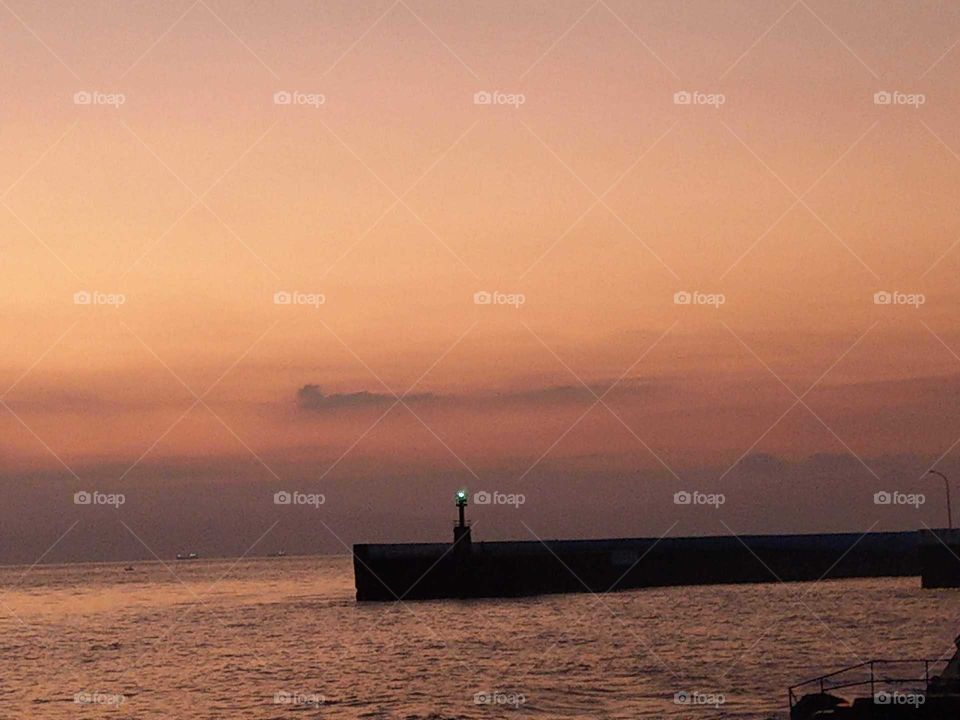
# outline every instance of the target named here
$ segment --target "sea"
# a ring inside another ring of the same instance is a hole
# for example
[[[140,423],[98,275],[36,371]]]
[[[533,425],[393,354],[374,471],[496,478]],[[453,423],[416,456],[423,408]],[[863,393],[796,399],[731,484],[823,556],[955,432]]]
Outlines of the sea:
[[[518,599],[357,603],[354,597],[352,560],[345,556],[323,556],[0,567],[1,718],[319,718],[423,720],[512,718],[738,718],[759,720],[788,718],[788,687],[811,677],[875,658],[946,659],[960,630],[960,590],[921,590],[918,578],[878,579],[646,589],[604,594],[555,595]]]

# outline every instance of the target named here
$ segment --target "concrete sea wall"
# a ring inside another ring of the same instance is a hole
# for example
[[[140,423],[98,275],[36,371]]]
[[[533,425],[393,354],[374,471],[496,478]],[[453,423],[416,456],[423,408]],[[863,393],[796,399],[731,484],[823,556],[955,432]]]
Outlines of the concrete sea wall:
[[[808,581],[863,577],[892,577],[920,575],[920,532],[897,533],[727,536],[706,537],[508,542],[470,542],[469,536],[458,544],[361,544],[353,546],[357,601],[378,600],[503,597],[572,592],[603,592],[655,586]],[[960,561],[952,558],[957,567],[957,577],[960,584]]]

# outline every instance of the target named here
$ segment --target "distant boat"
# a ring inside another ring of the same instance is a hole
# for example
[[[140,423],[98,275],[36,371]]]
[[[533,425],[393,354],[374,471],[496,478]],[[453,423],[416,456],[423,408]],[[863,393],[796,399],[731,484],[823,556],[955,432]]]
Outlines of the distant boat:
[[[268,557],[284,557],[286,554],[284,550],[279,550],[275,552],[273,552],[268,554]]]
[[[187,554],[182,554],[178,553],[176,556],[176,560],[195,560],[199,558],[199,554],[195,552],[191,552]]]

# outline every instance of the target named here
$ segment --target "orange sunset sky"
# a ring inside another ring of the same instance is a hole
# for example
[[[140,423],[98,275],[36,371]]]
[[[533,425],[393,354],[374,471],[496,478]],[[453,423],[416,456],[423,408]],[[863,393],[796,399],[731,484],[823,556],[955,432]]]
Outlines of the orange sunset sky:
[[[678,489],[725,491],[722,522],[742,531],[891,529],[943,524],[942,487],[922,477],[930,467],[957,472],[960,434],[960,204],[960,5],[925,1],[423,2],[55,1],[1,0],[0,5],[0,333],[0,471],[2,560],[32,561],[78,517],[76,539],[51,558],[113,558],[144,552],[128,532],[85,522],[118,513],[73,505],[76,489],[125,492],[127,523],[158,549],[173,535],[214,552],[240,553],[277,519],[276,540],[295,550],[343,551],[342,541],[446,538],[454,487],[525,493],[522,509],[471,508],[482,538],[550,536],[660,535],[677,519],[676,535],[723,531],[717,511],[692,509],[680,518],[670,499]],[[325,507],[282,514],[270,501],[276,489],[322,492]],[[927,492],[919,510],[875,507],[871,494],[882,489]],[[477,303],[484,292],[512,302]]]

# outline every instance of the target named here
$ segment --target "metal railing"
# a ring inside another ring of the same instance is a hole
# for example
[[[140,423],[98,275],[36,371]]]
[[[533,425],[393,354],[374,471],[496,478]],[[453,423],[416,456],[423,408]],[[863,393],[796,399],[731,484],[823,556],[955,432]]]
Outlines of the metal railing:
[[[871,698],[878,692],[891,688],[905,688],[926,691],[931,678],[930,671],[931,666],[940,667],[946,662],[942,659],[938,660],[891,660],[875,659],[835,671],[797,684],[789,688],[790,708],[794,707],[801,697],[815,691],[823,693],[846,688],[865,687],[869,686]]]

